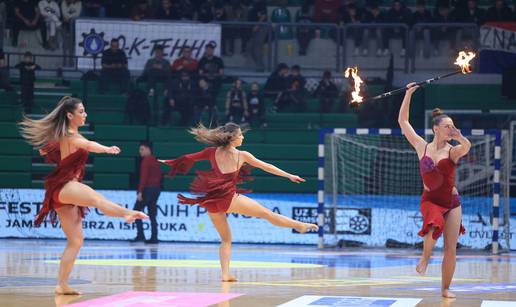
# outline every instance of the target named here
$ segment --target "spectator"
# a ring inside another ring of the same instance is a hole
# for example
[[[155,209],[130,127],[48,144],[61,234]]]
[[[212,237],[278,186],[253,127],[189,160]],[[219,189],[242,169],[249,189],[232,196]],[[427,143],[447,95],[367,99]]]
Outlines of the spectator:
[[[474,23],[480,26],[485,22],[486,14],[484,10],[478,7],[477,0],[467,0],[467,7],[461,8],[457,8],[456,13],[456,21],[464,23]],[[476,48],[478,44],[477,35],[477,29],[469,27],[470,28],[463,28],[458,30],[459,39],[457,40],[461,41],[466,40],[471,43],[465,44]]]
[[[354,3],[350,3],[346,8],[342,14],[342,20],[345,25],[357,25],[362,23],[363,13]],[[353,55],[357,57],[360,53],[360,48],[362,48],[362,54],[367,57],[368,53],[368,48],[364,48],[363,43],[363,37],[364,31],[360,28],[349,28],[347,31],[347,35],[352,38],[354,45],[354,50]]]
[[[83,3],[83,16],[86,17],[91,17],[102,18],[106,17],[106,10],[104,6],[103,5],[103,1],[101,0],[84,0]]]
[[[313,38],[313,32],[311,28],[307,26],[297,26],[296,36],[299,47],[299,55],[302,56],[306,55],[308,47],[310,42]],[[295,19],[296,23],[308,24],[312,23],[312,14],[310,11],[310,7],[306,1],[305,1],[300,10],[296,13],[296,17]]]
[[[493,22],[513,21],[513,13],[510,7],[507,6],[504,0],[495,0],[494,5],[489,8],[487,12],[486,21]]]
[[[142,79],[147,81],[147,83],[149,90],[149,95],[152,96],[157,83],[162,83],[166,84],[170,77],[170,62],[164,58],[163,46],[156,46],[154,50],[154,57],[150,59],[146,62],[144,70],[142,75]]]
[[[245,93],[241,87],[241,80],[237,79],[234,82],[233,88],[227,93],[226,98],[226,113],[227,121],[239,123],[245,122],[248,115],[248,106]]]
[[[27,30],[34,31],[40,29],[43,41],[46,42],[46,32],[40,21],[40,12],[36,5],[30,0],[21,0],[16,3],[14,9],[15,17],[13,27],[13,45],[16,46],[18,45],[18,36],[20,30]]]
[[[405,7],[401,0],[394,0],[391,7],[386,15],[386,20],[390,23],[400,23],[404,24],[408,26],[410,23],[411,14],[410,10]],[[388,48],[389,42],[388,44],[389,39],[396,38],[400,38],[402,42],[402,48],[400,51],[400,56],[405,58],[406,52],[406,43],[407,45],[406,36],[406,31],[402,28],[395,28],[393,29],[388,29],[386,35],[386,47]]]
[[[44,21],[46,26],[47,36],[47,45],[48,49],[52,50],[56,50],[58,47],[58,43],[56,35],[57,29],[61,27],[61,12],[58,4],[53,0],[41,0],[38,5],[39,7],[40,13]]]
[[[131,10],[131,19],[135,21],[139,21],[152,18],[153,15],[148,3],[147,0],[138,0],[133,6]]]
[[[150,116],[149,104],[146,92],[138,87],[136,87],[129,90],[129,92],[126,104],[126,111],[129,120],[129,124],[144,125],[148,125]]]
[[[0,89],[4,89],[6,91],[12,91],[13,89],[10,83],[9,74],[9,68],[6,64],[5,57],[3,50],[0,50]]]
[[[432,22],[432,17],[430,11],[426,9],[426,5],[425,0],[417,0],[416,5],[415,12],[413,13],[412,18],[411,24],[412,26],[418,23],[428,23]],[[430,55],[431,47],[431,43],[430,28],[421,28],[419,27],[414,30],[415,40],[423,40],[423,46],[421,49],[423,57],[428,58]]]
[[[337,24],[341,20],[339,15],[341,6],[341,0],[315,0],[314,11],[314,21],[318,23],[333,23]]]
[[[434,54],[436,57],[439,53],[439,45],[442,40],[449,40],[450,49],[455,54],[456,38],[456,29],[445,26],[440,26],[442,27],[434,28],[431,36],[433,47]],[[451,23],[455,21],[450,12],[449,5],[443,2],[439,4],[437,8],[436,13],[433,19],[435,23]]]
[[[223,54],[227,54],[229,56],[233,55],[235,51],[235,39],[240,37],[241,41],[241,54],[246,50],[246,43],[250,36],[249,29],[236,26],[224,26],[226,32],[225,37],[226,35],[225,41],[223,41],[222,52]],[[230,0],[230,6],[226,7],[227,19],[230,21],[243,22],[247,21],[248,13],[248,9],[241,0]],[[227,42],[227,46],[223,44]]]
[[[133,1],[121,0],[107,0],[109,1],[104,1],[104,4],[105,12],[108,17],[115,18],[126,18],[130,16],[130,12],[131,6]]]
[[[194,19],[195,11],[195,6],[192,2],[191,0],[176,0],[176,1],[180,2],[181,9],[180,10],[182,17],[183,20],[192,20]],[[174,8],[174,3],[173,6]]]
[[[249,123],[254,126],[256,122],[260,127],[264,128],[267,126],[265,120],[265,101],[260,91],[259,86],[257,82],[252,82],[250,90],[247,95],[248,108],[249,118]]]
[[[256,70],[261,72],[265,70],[265,65],[263,61],[263,47],[266,41],[268,33],[268,30],[264,23],[264,26],[258,25],[253,25],[251,31],[250,38],[247,44],[247,52],[256,65]],[[267,7],[265,3],[266,2],[255,0],[252,6],[249,11],[248,16],[248,21],[253,22],[263,23],[267,22]]]
[[[170,20],[180,20],[181,18],[180,8],[179,3],[178,1],[174,1],[174,7],[172,4],[171,0],[161,0],[161,4],[156,13],[156,17],[157,19]]]
[[[205,23],[207,23],[213,21],[214,17],[214,9],[215,11],[214,4],[214,0],[205,0],[207,1],[203,1],[199,8],[197,15],[199,21]]]
[[[73,57],[75,52],[74,47],[74,32],[73,24],[75,19],[81,15],[82,7],[82,2],[79,0],[63,0],[61,4],[61,9],[63,17],[62,21],[63,37],[63,50],[65,58],[65,63],[71,66],[74,64]]]
[[[324,113],[330,113],[333,108],[334,102],[335,104],[335,99],[338,95],[338,89],[332,78],[331,71],[325,71],[321,80],[314,94],[319,98],[320,106],[319,112]]]
[[[104,93],[109,83],[113,81],[119,84],[120,91],[124,93],[127,92],[130,75],[128,68],[128,63],[126,55],[124,51],[119,48],[119,43],[118,39],[112,39],[110,43],[110,48],[106,50],[102,53],[102,58],[101,63],[102,67],[100,75],[100,92]]]
[[[167,88],[167,97],[165,101],[164,110],[162,118],[162,125],[168,124],[170,120],[171,111],[176,110],[182,115],[179,123],[180,126],[187,126],[191,124],[194,110],[195,96],[197,90],[195,84],[192,79],[190,74],[186,71],[181,71],[179,80],[171,80]]]
[[[142,158],[140,168],[140,179],[137,194],[137,200],[133,209],[133,210],[142,211],[147,207],[149,217],[151,224],[151,238],[145,241],[142,221],[140,220],[136,223],[137,231],[137,235],[134,241],[144,241],[147,243],[158,243],[158,226],[156,216],[157,218],[157,203],[161,190],[161,182],[162,176],[159,163],[152,153],[152,148],[150,143],[146,142],[141,142],[139,149],[139,153]]]
[[[289,77],[289,82],[290,84],[296,81],[298,81],[303,90],[306,84],[306,79],[302,76],[301,71],[301,69],[299,65],[293,65],[291,68],[291,73]]]
[[[304,112],[306,109],[306,102],[304,98],[304,86],[306,82],[304,77],[300,74],[300,68],[297,64],[291,67],[291,74],[288,78],[287,89],[281,93],[277,98],[275,104],[278,111],[284,111],[288,108],[293,108],[297,112]]]
[[[203,56],[199,62],[199,76],[206,79],[207,82],[209,82],[215,96],[217,96],[221,83],[224,72],[224,65],[223,60],[219,57],[214,55],[215,44],[211,42],[205,46],[205,52]]]
[[[289,69],[288,65],[284,63],[280,63],[268,78],[265,85],[265,89],[267,96],[272,97],[276,97],[282,92],[287,90],[289,83]]]
[[[0,1],[0,45],[0,49],[3,49],[4,44],[4,40],[5,28],[7,20],[7,9],[6,4],[4,1]]]
[[[25,113],[28,114],[32,113],[32,108],[34,101],[34,94],[35,72],[36,70],[40,70],[42,68],[34,62],[32,53],[27,51],[24,54],[22,62],[18,63],[15,68],[19,69],[20,73],[21,95],[21,102],[24,107]]]
[[[387,56],[389,52],[388,47],[388,38],[386,34],[381,28],[368,28],[364,33],[364,41],[368,44],[370,37],[376,37],[376,46],[377,50],[376,52],[376,56]],[[386,17],[384,13],[380,8],[376,1],[372,1],[369,5],[367,11],[364,16],[364,23],[376,24],[379,23],[386,23]]]
[[[196,101],[195,113],[194,117],[195,124],[201,123],[202,119],[203,113],[207,111],[209,117],[208,121],[209,125],[218,125],[217,120],[217,113],[216,100],[212,90],[209,83],[205,81],[202,77],[199,81],[199,86],[198,93]]]
[[[192,50],[190,46],[183,46],[181,50],[180,55],[173,63],[171,67],[172,73],[177,73],[181,71],[186,71],[191,74],[193,74],[197,71],[198,67],[199,64],[197,60],[192,57]]]

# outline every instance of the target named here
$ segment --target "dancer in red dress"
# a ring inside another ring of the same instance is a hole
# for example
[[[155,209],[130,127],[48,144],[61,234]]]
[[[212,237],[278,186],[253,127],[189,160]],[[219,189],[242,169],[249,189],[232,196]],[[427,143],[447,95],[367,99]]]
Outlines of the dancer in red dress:
[[[409,122],[409,112],[411,97],[418,87],[413,83],[407,84],[407,90],[400,109],[398,121],[405,136],[418,154],[420,170],[424,188],[421,200],[421,211],[423,218],[423,225],[419,235],[424,237],[424,245],[422,257],[415,270],[421,274],[425,273],[433,249],[438,238],[444,234],[444,254],[442,266],[442,296],[450,298],[456,297],[449,290],[456,264],[456,247],[459,234],[464,234],[465,230],[461,223],[461,210],[460,197],[454,183],[456,165],[459,159],[469,152],[471,144],[455,127],[451,118],[438,109],[433,110],[433,126],[434,138],[429,144],[415,132]],[[452,140],[456,140],[460,144],[453,146],[448,143]]]
[[[25,117],[20,124],[21,134],[31,145],[40,148],[40,154],[46,157],[47,162],[57,164],[56,168],[45,178],[45,198],[41,209],[36,216],[35,226],[39,226],[48,215],[53,223],[59,216],[60,223],[67,240],[67,244],[61,259],[58,280],[58,284],[55,289],[56,294],[76,295],[81,294],[68,285],[68,279],[79,251],[83,243],[82,220],[88,206],[96,207],[106,215],[114,217],[122,217],[129,223],[137,219],[148,218],[143,212],[129,210],[110,201],[100,194],[81,182],[84,176],[85,166],[88,156],[88,152],[114,154],[120,153],[120,149],[115,146],[107,147],[85,139],[78,131],[79,127],[84,125],[87,115],[80,99],[69,97],[64,97],[53,111],[40,120],[33,120]]]
[[[299,233],[304,233],[310,230],[318,230],[318,226],[314,224],[303,223],[273,212],[252,199],[240,194],[250,192],[236,187],[239,184],[252,179],[248,176],[252,167],[258,168],[275,175],[287,178],[296,183],[305,182],[303,178],[288,173],[270,164],[258,159],[248,152],[235,149],[242,145],[244,137],[239,126],[233,123],[229,123],[214,129],[208,129],[201,125],[190,130],[198,141],[213,146],[192,154],[188,154],[173,160],[159,160],[171,167],[169,175],[173,176],[178,173],[186,174],[196,161],[207,160],[211,162],[211,169],[207,171],[198,171],[197,176],[191,186],[191,192],[198,197],[190,198],[178,194],[179,202],[183,204],[198,204],[207,209],[209,215],[221,238],[221,244],[219,252],[223,281],[236,281],[235,277],[230,274],[230,265],[231,232],[227,220],[226,213],[235,213],[265,219],[276,226],[296,229]]]

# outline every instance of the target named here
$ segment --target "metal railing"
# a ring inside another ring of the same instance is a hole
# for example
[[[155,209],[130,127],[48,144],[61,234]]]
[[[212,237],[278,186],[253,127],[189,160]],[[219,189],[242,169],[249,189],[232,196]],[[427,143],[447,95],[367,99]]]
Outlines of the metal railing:
[[[397,23],[365,24],[348,24],[343,26],[327,23],[304,23],[286,22],[282,23],[262,22],[239,22],[229,21],[216,23],[221,25],[222,34],[221,39],[222,56],[226,67],[248,71],[271,72],[280,61],[291,65],[298,64],[303,68],[318,70],[327,70],[341,71],[349,64],[361,66],[362,70],[381,70],[387,68],[387,62],[379,59],[371,60],[372,55],[355,57],[349,54],[348,43],[356,38],[353,34],[357,32],[384,36],[380,39],[387,42],[387,48],[394,50],[389,45],[393,39],[404,39],[406,55],[402,60],[403,65],[397,65],[396,69],[401,69],[405,72],[414,72],[418,68],[416,64],[425,61],[416,57],[416,46],[423,32],[428,45],[444,39],[456,42],[457,47],[463,47],[459,39],[466,37],[471,41],[471,48],[478,46],[479,36],[479,25],[468,23],[424,23],[416,24],[411,27],[405,24]],[[94,70],[100,66],[101,57],[81,56],[66,54],[63,49],[63,54],[34,54],[35,59],[46,57],[48,58],[73,59],[73,65],[54,65],[43,69],[50,71],[82,71],[78,66],[79,59],[89,59],[93,61]],[[436,63],[434,57],[426,62],[432,69],[449,69],[452,65],[452,61],[443,56]],[[439,28],[457,29],[448,37],[437,37]],[[20,53],[10,52],[7,57],[8,66],[13,67],[12,57],[23,55]],[[369,48],[370,35],[360,35],[368,41],[361,42],[365,49]],[[74,44],[78,44],[77,39]]]
[[[423,49],[432,50],[438,50],[440,40],[448,40],[451,46],[450,47],[454,51],[458,51],[454,49],[464,49],[464,47],[468,47],[472,50],[477,49],[480,35],[480,29],[478,25],[473,23],[418,23],[413,26],[410,32],[410,40],[409,38],[411,64],[410,71],[415,73],[416,67],[416,47],[418,38],[422,39],[424,44]],[[458,46],[462,41],[465,36],[470,36],[471,46]],[[422,35],[423,37],[418,37],[418,33]]]

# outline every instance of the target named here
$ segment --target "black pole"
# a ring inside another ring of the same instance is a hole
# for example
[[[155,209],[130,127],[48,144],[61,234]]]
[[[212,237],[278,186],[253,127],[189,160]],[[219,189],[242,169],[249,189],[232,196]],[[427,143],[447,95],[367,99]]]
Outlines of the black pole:
[[[402,87],[404,88],[399,88],[395,90],[378,95],[373,97],[363,99],[366,101],[381,99],[395,95],[400,93],[406,91],[407,87]],[[429,84],[438,80],[452,76],[457,74],[462,73],[462,70],[457,70],[459,71],[456,71],[439,76],[419,82],[416,83],[417,86],[426,85],[424,84]]]

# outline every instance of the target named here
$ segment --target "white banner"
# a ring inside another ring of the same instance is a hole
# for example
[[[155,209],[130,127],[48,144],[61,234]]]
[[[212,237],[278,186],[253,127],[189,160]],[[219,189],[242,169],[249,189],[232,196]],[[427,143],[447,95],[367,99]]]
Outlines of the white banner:
[[[120,47],[127,54],[130,70],[143,70],[146,62],[152,56],[155,46],[159,45],[163,46],[166,57],[172,63],[178,56],[182,47],[186,45],[192,48],[192,56],[196,58],[202,57],[206,45],[211,42],[220,47],[221,34],[221,26],[217,24],[177,23],[154,21],[108,20],[93,19],[77,19],[75,25],[75,31],[76,37],[75,52],[77,56],[92,56],[98,53],[98,59],[95,67],[100,70],[100,60],[102,51],[109,48],[109,42],[114,38],[119,38]],[[80,69],[92,69],[94,65],[93,60],[85,58],[79,58],[78,65]],[[216,46],[215,54],[220,56],[220,48]]]
[[[327,233],[325,239],[329,242],[340,239],[360,242],[368,246],[385,246],[388,239],[401,243],[412,244],[421,242],[422,238],[417,235],[421,227],[422,220],[417,201],[418,196],[408,197],[403,209],[374,205],[370,208],[339,208],[336,215],[338,237]],[[45,190],[37,189],[0,189],[0,238],[12,237],[19,238],[64,238],[59,223],[53,224],[49,222],[42,224],[40,228],[33,228],[34,216],[41,206]],[[167,241],[198,242],[218,242],[219,237],[205,209],[198,206],[180,205],[177,201],[177,192],[162,192],[158,201],[158,209],[159,239]],[[233,242],[250,243],[317,244],[317,233],[299,234],[290,229],[270,225],[267,221],[229,213],[228,220],[232,229]],[[252,194],[251,197],[274,212],[302,221],[315,223],[317,219],[316,194]],[[136,224],[124,224],[123,219],[107,217],[95,209],[91,209],[83,222],[84,238],[123,240],[133,239],[136,235]],[[469,212],[468,208],[463,208],[463,223],[466,229],[466,234],[458,238],[460,244],[474,248],[482,248],[491,243],[492,227],[489,222],[489,214]],[[136,199],[136,193],[132,191],[115,191],[105,190],[100,192],[109,199],[128,208],[132,208]],[[511,230],[508,234],[500,227],[500,241],[504,246],[508,237],[515,246],[516,219],[511,218]],[[143,221],[146,237],[150,238],[150,221]],[[328,222],[325,227],[325,232],[332,231],[331,226]],[[328,210],[326,216],[327,222],[333,219]],[[436,245],[441,246],[443,242],[441,238]]]
[[[496,23],[490,24],[488,23],[480,28],[480,50],[491,50],[502,51],[511,53],[516,54],[516,23]]]

